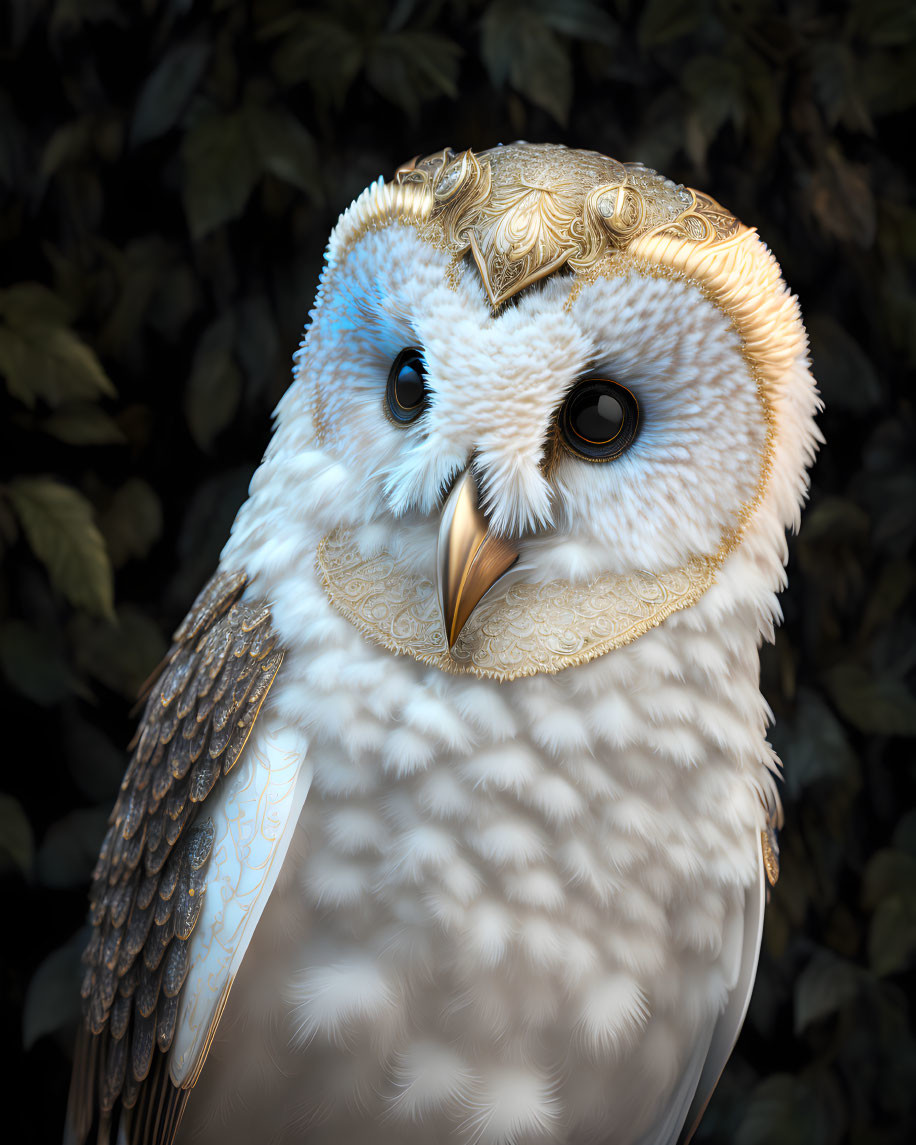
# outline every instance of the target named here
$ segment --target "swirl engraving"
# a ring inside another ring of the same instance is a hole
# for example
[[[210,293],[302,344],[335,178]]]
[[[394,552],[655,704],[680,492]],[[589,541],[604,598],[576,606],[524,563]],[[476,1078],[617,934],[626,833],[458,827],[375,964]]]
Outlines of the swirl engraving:
[[[573,271],[588,271],[610,251],[623,249],[635,238],[661,229],[701,243],[712,243],[736,234],[741,224],[710,197],[672,183],[640,164],[626,164],[594,152],[572,152],[560,145],[513,144],[481,153],[444,151],[401,167],[395,175],[395,186],[413,191],[426,202],[421,229],[428,240],[450,251],[456,259],[470,252],[494,309],[527,286],[567,264]]]
[[[347,530],[335,530],[321,541],[315,558],[318,572],[332,605],[372,642],[450,673],[464,673],[505,681],[541,673],[554,673],[595,658],[632,641],[680,609],[693,604],[713,584],[718,563],[715,557],[696,557],[680,568],[653,573],[643,571],[623,576],[604,574],[583,585],[557,580],[542,584],[520,583],[497,585],[472,614],[450,655],[447,648],[434,585],[385,552],[364,556]]]

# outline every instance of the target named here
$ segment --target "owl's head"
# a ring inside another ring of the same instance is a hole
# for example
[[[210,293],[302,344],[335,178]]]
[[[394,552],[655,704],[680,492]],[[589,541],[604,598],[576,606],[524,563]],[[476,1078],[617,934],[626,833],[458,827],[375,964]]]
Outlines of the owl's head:
[[[282,520],[317,568],[334,605],[372,640],[444,668],[505,678],[563,668],[627,643],[709,591],[734,551],[754,544],[783,565],[785,527],[795,524],[817,435],[812,419],[817,405],[798,308],[764,244],[711,199],[637,166],[558,146],[516,144],[480,154],[445,152],[400,168],[392,182],[374,184],[346,211],[332,236],[311,326],[297,358],[297,380],[279,406],[277,432],[252,493],[273,522]]]

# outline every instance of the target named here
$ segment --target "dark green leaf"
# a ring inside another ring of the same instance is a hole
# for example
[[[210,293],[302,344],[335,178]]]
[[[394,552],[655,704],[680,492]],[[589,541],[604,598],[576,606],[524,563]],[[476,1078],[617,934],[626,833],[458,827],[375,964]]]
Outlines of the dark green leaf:
[[[73,811],[50,826],[37,853],[35,868],[37,879],[42,885],[57,888],[75,887],[89,883],[107,827],[110,808],[108,804],[101,807]]]
[[[856,341],[832,315],[821,313],[809,316],[807,323],[812,352],[812,368],[829,408],[842,408],[861,413],[873,408],[881,400],[881,387],[871,362]]]
[[[285,109],[277,105],[267,106],[252,104],[246,108],[246,126],[254,142],[262,171],[268,172],[306,192],[314,198],[321,194],[320,168],[313,139],[300,123]]]
[[[735,1140],[735,1145],[827,1145],[830,1141],[827,1122],[814,1094],[804,1081],[784,1074],[775,1074],[757,1085],[748,1105]]]
[[[916,38],[916,10],[908,0],[857,0],[851,5],[855,30],[873,45],[882,47],[911,46]]]
[[[892,840],[893,845],[910,856],[916,858],[916,807],[904,814],[896,826]]]
[[[803,539],[805,544],[809,546],[821,545],[825,543],[835,544],[841,542],[864,543],[868,535],[869,521],[867,514],[851,500],[840,497],[828,497],[820,501],[806,513],[803,528]]]
[[[261,165],[256,143],[248,129],[244,112],[237,111],[225,115],[213,114],[199,120],[186,135],[182,150],[185,167],[184,202],[192,236],[197,240],[241,214],[260,175]]]
[[[373,43],[366,60],[366,73],[368,81],[375,90],[409,114],[415,114],[424,100],[439,95],[457,97],[458,62],[462,51],[455,43],[440,35],[417,31],[403,31],[393,34],[380,36]]]
[[[45,147],[42,157],[40,171],[43,178],[47,180],[68,164],[81,160],[88,155],[92,147],[94,123],[91,117],[85,116],[61,126],[50,137]]]
[[[833,127],[840,123],[851,130],[872,131],[872,122],[858,86],[859,72],[858,64],[848,43],[826,40],[812,45],[812,78],[815,95],[824,112],[828,123]]]
[[[279,345],[276,323],[266,296],[259,294],[245,299],[239,306],[237,329],[237,354],[248,380],[250,393],[255,393],[264,387],[272,375],[277,364]]]
[[[201,79],[210,55],[210,45],[204,42],[191,41],[177,44],[169,50],[146,80],[139,94],[130,130],[130,141],[135,147],[163,134],[176,124]]]
[[[253,471],[252,466],[239,466],[202,482],[189,502],[178,538],[178,555],[181,561],[179,570],[169,590],[168,598],[177,607],[184,610],[216,567],[220,553],[239,507],[246,498]]]
[[[6,7],[10,37],[9,41],[14,51],[18,51],[22,47],[31,31],[32,25],[45,17],[44,7],[33,2],[34,0],[10,0]]]
[[[797,696],[795,714],[790,726],[784,721],[777,721],[772,734],[774,744],[782,759],[787,792],[791,798],[797,798],[809,787],[817,783],[844,784],[854,787],[860,782],[858,763],[842,725],[819,695],[807,688],[800,688]]]
[[[742,124],[744,119],[744,77],[738,62],[733,58],[702,55],[689,60],[683,70],[682,80],[697,122],[701,126],[702,136],[707,146],[726,123]],[[698,160],[705,160],[705,146]]]
[[[24,282],[0,291],[0,314],[10,326],[17,329],[24,328],[66,325],[72,317],[71,309],[64,300],[42,284],[34,282]]]
[[[5,873],[15,867],[23,874],[29,874],[33,860],[34,846],[31,826],[20,802],[12,796],[5,793],[0,793],[0,873]]]
[[[876,209],[874,196],[870,186],[868,169],[862,165],[850,162],[834,147],[830,147],[812,177],[808,189],[808,199],[810,210],[823,231],[841,242],[867,248],[873,244],[876,230]]]
[[[692,31],[696,26],[702,14],[701,5],[694,0],[648,0],[641,8],[641,16],[639,26],[639,40],[642,45],[649,46],[661,45],[682,37]]]
[[[128,559],[145,557],[162,533],[162,507],[158,496],[148,483],[138,478],[131,478],[116,492],[109,506],[100,519],[100,527],[106,540],[111,560],[115,568],[120,568]]]
[[[536,105],[547,111],[560,123],[565,123],[572,95],[572,69],[568,44],[561,41],[536,8],[530,8],[520,0],[498,0],[488,8],[481,25],[481,54],[493,84],[500,87],[507,79],[514,88]]]
[[[126,439],[115,421],[106,413],[97,406],[84,403],[69,403],[61,406],[41,423],[41,430],[62,441],[74,445],[109,444],[123,444]]]
[[[235,332],[233,315],[226,315],[215,323],[205,332],[198,346],[184,398],[184,408],[192,435],[201,449],[208,449],[219,432],[231,422],[238,408],[242,390],[242,379],[233,351]]]
[[[111,566],[102,536],[93,519],[92,506],[79,492],[52,479],[40,478],[18,478],[8,484],[7,491],[31,548],[46,567],[53,583],[72,604],[98,616],[113,616],[113,582]]]
[[[86,935],[80,932],[46,958],[39,966],[29,984],[26,996],[23,1020],[23,1043],[27,1050],[42,1036],[63,1029],[78,1019],[80,1012],[80,987],[82,976],[81,956],[85,945]]]
[[[201,283],[187,264],[176,263],[158,274],[156,288],[151,297],[147,318],[151,327],[161,334],[170,343],[175,343],[181,335],[185,326],[201,305]]]
[[[803,1033],[810,1025],[834,1014],[854,1000],[862,988],[862,971],[853,964],[843,960],[826,950],[815,953],[796,981],[794,997],[794,1027],[797,1035]]]
[[[880,902],[872,918],[868,934],[868,945],[869,963],[875,973],[882,976],[894,974],[904,970],[911,964],[916,953],[916,893],[907,896],[899,895],[890,896]]]
[[[33,174],[29,160],[29,140],[23,124],[5,93],[0,93],[0,187],[5,187],[10,190],[24,190]]]
[[[167,650],[167,644],[158,625],[135,606],[125,605],[118,609],[116,622],[97,622],[85,616],[76,616],[71,626],[71,638],[77,663],[79,667],[128,700],[136,699],[141,686],[164,657]]]
[[[563,3],[557,3],[552,0],[535,0],[531,7],[536,7],[541,13],[546,23],[555,31],[572,38],[609,47],[615,46],[619,41],[619,27],[602,7],[590,0],[563,0]]]
[[[51,32],[55,39],[75,35],[85,26],[99,25],[109,23],[123,23],[127,17],[117,0],[55,0],[51,19]]]
[[[291,19],[277,27],[282,37],[274,59],[275,70],[282,83],[289,85],[307,81],[318,100],[323,103],[341,105],[365,59],[365,48],[361,37],[331,13],[296,13]]]
[[[61,299],[39,284],[25,283],[0,292],[0,315],[5,321],[0,326],[0,370],[12,395],[31,408],[39,398],[54,406],[67,399],[94,399],[102,395],[115,396],[115,390],[94,353],[66,324],[69,318],[69,308]]]
[[[50,706],[58,703],[75,689],[76,682],[57,643],[48,635],[19,620],[11,619],[0,625],[0,666],[11,687],[37,704]]]
[[[894,55],[887,53],[874,53],[865,57],[859,64],[862,96],[872,117],[891,115],[911,109],[916,103],[916,71],[912,68],[911,53],[901,53]]]
[[[65,725],[65,735],[64,740],[70,772],[83,793],[90,799],[111,805],[117,792],[127,763],[128,753],[123,747],[116,747],[110,738],[94,723],[71,711]]]
[[[134,240],[122,248],[107,243],[98,245],[108,267],[116,280],[115,295],[99,337],[99,345],[104,353],[133,365],[143,358],[143,327],[148,318],[148,311],[159,294],[169,289],[174,272],[180,267],[177,250],[157,236],[146,236]]]
[[[825,673],[825,681],[833,699],[842,713],[854,726],[867,733],[909,736],[916,735],[916,699],[903,680],[890,673],[874,673],[857,664],[845,663]]]
[[[873,910],[886,898],[897,897],[916,900],[916,856],[901,850],[890,848],[883,848],[872,855],[866,868],[863,889],[863,902],[866,907]]]
[[[859,498],[872,514],[874,519],[873,542],[895,555],[901,557],[910,552],[916,535],[916,472],[911,463],[900,471],[877,475],[868,475],[861,479],[856,491]]]

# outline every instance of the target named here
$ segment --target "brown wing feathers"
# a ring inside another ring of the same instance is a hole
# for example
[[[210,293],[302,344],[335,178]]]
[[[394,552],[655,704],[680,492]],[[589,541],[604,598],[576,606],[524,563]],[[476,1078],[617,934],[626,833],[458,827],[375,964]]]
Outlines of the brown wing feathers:
[[[244,574],[217,573],[203,590],[174,636],[174,647],[149,691],[128,766],[93,877],[90,901],[92,936],[84,955],[84,1025],[78,1042],[67,1117],[66,1142],[82,1143],[95,1126],[101,1144],[116,1139],[119,1115],[128,1145],[170,1145],[189,1093],[175,1086],[169,1077],[167,1055],[173,1041],[181,990],[189,969],[189,940],[201,911],[207,866],[213,846],[213,827],[206,814],[206,800],[221,775],[228,773],[240,756],[283,656],[271,627],[269,608],[239,600],[247,579]]]

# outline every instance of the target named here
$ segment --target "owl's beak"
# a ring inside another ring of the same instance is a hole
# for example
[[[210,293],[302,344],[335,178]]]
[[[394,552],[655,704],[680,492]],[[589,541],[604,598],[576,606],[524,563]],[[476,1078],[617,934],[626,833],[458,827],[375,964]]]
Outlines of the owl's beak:
[[[492,534],[488,520],[478,503],[478,487],[473,473],[468,468],[457,480],[451,490],[442,511],[437,552],[438,593],[448,648],[452,650],[464,626],[482,597],[518,559],[519,549],[511,540]]]

